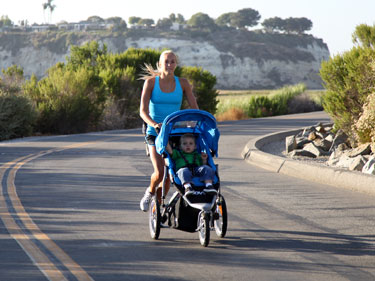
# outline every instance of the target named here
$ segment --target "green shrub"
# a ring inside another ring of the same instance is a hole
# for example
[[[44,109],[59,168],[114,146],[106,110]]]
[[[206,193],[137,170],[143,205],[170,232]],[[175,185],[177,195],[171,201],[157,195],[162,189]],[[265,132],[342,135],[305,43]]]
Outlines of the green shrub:
[[[75,70],[67,69],[66,67],[56,66],[49,69],[47,77],[38,82],[33,79],[27,82],[24,88],[26,94],[30,96],[34,101],[39,112],[36,129],[42,133],[52,133],[63,134],[85,132],[96,128],[103,110],[105,99],[103,87],[101,80],[94,71],[83,66]]]
[[[36,112],[33,107],[29,99],[23,96],[5,92],[0,89],[0,140],[5,140],[14,138],[23,137],[31,135],[33,128],[34,122],[36,118]]]
[[[272,95],[266,96],[255,96],[251,98],[249,102],[248,113],[249,117],[264,117],[269,116],[284,115],[289,113],[289,104],[292,99],[301,94],[306,90],[306,86],[303,84],[299,84],[292,86],[286,86],[276,91]]]
[[[273,114],[273,104],[271,100],[268,96],[255,96],[250,99],[248,110],[248,116],[250,117],[257,118],[261,117],[272,116]]]
[[[272,105],[272,111],[273,115],[284,115],[289,113],[289,104],[292,99],[301,94],[306,90],[306,85],[301,83],[296,85],[288,86],[283,87],[270,96]]]
[[[193,89],[193,93],[195,94],[199,108],[206,111],[210,112],[212,114],[216,114],[216,107],[218,102],[216,98],[219,92],[215,89],[216,81],[216,77],[209,72],[201,68],[195,67],[185,67],[187,66],[181,68],[181,76],[189,80],[192,85]],[[183,107],[186,108],[187,106],[187,102],[185,99]]]
[[[342,129],[350,136],[355,137],[351,127],[360,117],[362,113],[364,103],[366,102],[368,95],[374,91],[375,83],[375,70],[374,65],[375,49],[369,48],[356,47],[342,55],[338,55],[323,63],[320,72],[322,78],[327,92],[323,99],[323,105],[324,109],[331,117],[334,121],[336,129]]]
[[[101,46],[94,41],[81,46],[71,46],[71,55],[67,59],[67,63],[58,63],[49,69],[46,77],[39,81],[33,76],[25,84],[23,88],[27,96],[34,102],[39,113],[36,127],[39,132],[63,134],[85,132],[98,129],[120,129],[138,126],[142,123],[139,117],[139,106],[143,83],[139,79],[145,63],[155,66],[159,59],[161,51],[146,49],[129,49],[125,52],[120,54],[108,54],[106,45]],[[193,86],[200,108],[214,113],[216,109],[216,98],[217,92],[214,88],[217,79],[212,74],[199,68],[183,67],[177,67],[176,76],[180,74],[189,79]]]

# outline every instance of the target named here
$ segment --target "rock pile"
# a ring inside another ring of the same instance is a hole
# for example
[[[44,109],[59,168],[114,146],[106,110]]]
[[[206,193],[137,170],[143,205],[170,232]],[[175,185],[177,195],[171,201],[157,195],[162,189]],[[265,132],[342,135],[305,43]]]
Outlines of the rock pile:
[[[375,175],[375,150],[370,143],[364,144],[354,148],[351,147],[348,136],[340,129],[335,135],[332,131],[333,124],[326,124],[318,123],[317,125],[306,128],[300,132],[298,134],[286,137],[285,143],[287,156],[292,158],[301,157],[320,159],[325,159],[328,166],[343,168],[353,171],[360,171],[367,174],[371,174]]]

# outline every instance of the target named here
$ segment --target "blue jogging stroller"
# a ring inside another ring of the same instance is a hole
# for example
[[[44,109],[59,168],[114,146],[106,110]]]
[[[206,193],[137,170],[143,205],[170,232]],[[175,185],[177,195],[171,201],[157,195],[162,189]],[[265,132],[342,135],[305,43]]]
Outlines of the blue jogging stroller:
[[[210,230],[215,229],[217,235],[221,238],[225,236],[227,229],[227,212],[225,200],[220,191],[220,182],[218,170],[218,165],[214,164],[213,157],[218,155],[218,143],[220,134],[217,125],[215,117],[206,111],[193,109],[188,109],[175,112],[166,117],[156,140],[156,151],[165,158],[164,176],[161,194],[161,202],[159,203],[156,194],[152,199],[149,211],[149,218],[150,234],[153,239],[158,239],[162,224],[184,231],[191,232],[198,232],[201,245],[206,247],[209,243],[210,237]],[[197,152],[204,152],[208,155],[207,164],[214,170],[215,174],[213,186],[218,193],[204,193],[204,183],[199,181],[199,178],[194,177],[192,186],[194,191],[187,196],[180,180],[176,175],[175,164],[168,152],[166,148],[168,143],[174,148],[178,149],[180,137],[187,133],[193,134],[196,139]],[[167,177],[170,177],[172,183],[177,189],[166,204],[165,184]]]

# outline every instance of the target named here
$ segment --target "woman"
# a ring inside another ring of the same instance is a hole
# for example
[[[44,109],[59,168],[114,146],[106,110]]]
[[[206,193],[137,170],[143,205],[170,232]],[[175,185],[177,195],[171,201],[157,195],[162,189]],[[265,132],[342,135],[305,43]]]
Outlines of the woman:
[[[150,156],[154,171],[151,176],[150,185],[146,190],[144,195],[140,202],[140,209],[145,212],[148,211],[151,199],[160,183],[162,182],[164,174],[164,159],[156,152],[155,141],[157,134],[165,117],[174,112],[180,110],[182,102],[183,95],[185,95],[190,107],[194,109],[198,109],[197,103],[192,91],[191,86],[187,80],[183,78],[175,77],[174,72],[177,66],[177,57],[170,49],[161,54],[155,71],[150,65],[146,65],[146,70],[149,74],[142,77],[145,81],[142,92],[140,107],[140,116],[147,124],[146,140],[149,148]],[[170,181],[168,177],[166,184],[166,194],[169,189]]]

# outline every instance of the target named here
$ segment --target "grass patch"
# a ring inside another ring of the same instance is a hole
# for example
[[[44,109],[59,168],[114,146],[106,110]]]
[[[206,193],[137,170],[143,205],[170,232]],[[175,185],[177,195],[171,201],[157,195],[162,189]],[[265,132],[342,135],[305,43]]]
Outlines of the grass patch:
[[[307,90],[304,84],[296,84],[298,85],[288,86],[274,90],[219,90],[217,110],[215,116],[219,121],[232,120],[270,116],[286,114],[308,112],[322,110],[322,98],[325,93],[325,90]]]

